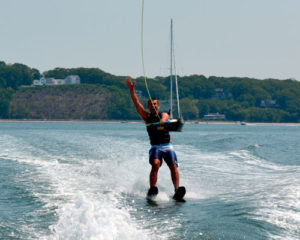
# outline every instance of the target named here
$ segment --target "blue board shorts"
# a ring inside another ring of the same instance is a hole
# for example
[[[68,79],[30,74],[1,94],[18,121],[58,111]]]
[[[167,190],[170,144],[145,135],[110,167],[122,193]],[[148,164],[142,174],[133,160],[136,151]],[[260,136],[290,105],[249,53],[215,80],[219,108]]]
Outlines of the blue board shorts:
[[[178,166],[177,157],[172,143],[166,143],[164,144],[156,145],[152,145],[151,149],[149,151],[149,162],[152,166],[152,163],[153,159],[159,159],[160,161],[160,167],[162,164],[162,159],[164,159],[164,160],[168,165],[174,163]]]

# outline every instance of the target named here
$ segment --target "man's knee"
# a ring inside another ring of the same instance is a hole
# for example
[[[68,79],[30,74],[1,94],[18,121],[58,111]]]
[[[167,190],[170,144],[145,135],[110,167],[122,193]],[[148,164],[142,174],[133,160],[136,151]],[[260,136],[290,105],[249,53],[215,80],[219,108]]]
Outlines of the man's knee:
[[[171,163],[169,164],[168,165],[168,166],[172,172],[175,171],[177,171],[177,163]]]
[[[160,168],[161,164],[160,160],[158,159],[154,159],[150,162],[152,162],[151,166],[152,164],[152,170],[156,171]]]

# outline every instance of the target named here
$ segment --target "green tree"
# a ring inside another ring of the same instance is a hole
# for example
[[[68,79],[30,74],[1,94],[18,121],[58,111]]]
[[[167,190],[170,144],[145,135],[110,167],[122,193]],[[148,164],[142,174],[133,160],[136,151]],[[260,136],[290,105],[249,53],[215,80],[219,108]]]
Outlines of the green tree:
[[[199,116],[199,111],[196,105],[196,101],[195,100],[191,100],[187,98],[185,98],[181,100],[180,105],[181,103],[182,114],[184,118],[188,120],[197,119]]]
[[[9,116],[9,112],[8,114],[9,109],[9,105],[13,92],[13,90],[11,89],[1,89],[0,87],[0,118],[8,118]]]
[[[233,104],[227,112],[226,110],[226,118],[230,120],[237,121],[242,121],[246,119],[246,114],[245,110],[240,106],[242,105],[237,104]]]

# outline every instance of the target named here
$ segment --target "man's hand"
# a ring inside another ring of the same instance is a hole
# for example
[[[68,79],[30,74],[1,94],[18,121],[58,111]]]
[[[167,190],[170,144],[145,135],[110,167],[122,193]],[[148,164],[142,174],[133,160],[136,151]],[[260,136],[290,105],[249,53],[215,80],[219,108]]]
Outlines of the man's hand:
[[[166,113],[162,113],[162,118],[161,116],[160,123],[161,125],[165,124],[165,122],[169,120],[169,115]]]
[[[130,90],[130,94],[133,102],[136,108],[138,113],[143,120],[146,121],[146,115],[147,113],[144,108],[142,104],[140,103],[138,98],[134,90],[135,82],[132,82],[130,77],[127,77],[126,80],[126,84],[129,90]]]
[[[127,77],[126,80],[126,84],[129,90],[133,90],[136,82],[132,82],[130,77]]]

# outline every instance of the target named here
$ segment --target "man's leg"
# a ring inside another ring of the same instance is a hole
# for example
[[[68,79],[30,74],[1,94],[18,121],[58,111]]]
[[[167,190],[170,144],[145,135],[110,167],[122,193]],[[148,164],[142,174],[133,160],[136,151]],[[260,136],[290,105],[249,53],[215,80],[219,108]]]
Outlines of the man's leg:
[[[177,190],[179,186],[179,173],[177,168],[177,164],[175,163],[172,163],[168,164],[171,174],[172,181],[174,186],[175,190]]]
[[[157,182],[157,177],[158,171],[160,167],[161,163],[159,159],[153,159],[152,162],[152,168],[150,174],[150,187],[155,187]]]

